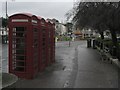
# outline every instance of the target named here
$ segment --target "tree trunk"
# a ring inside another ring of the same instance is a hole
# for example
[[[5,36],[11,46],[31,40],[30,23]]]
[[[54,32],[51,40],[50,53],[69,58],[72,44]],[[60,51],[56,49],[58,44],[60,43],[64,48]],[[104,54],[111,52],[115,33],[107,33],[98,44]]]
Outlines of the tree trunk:
[[[114,29],[110,30],[112,38],[113,45],[117,47],[117,37],[116,33]]]
[[[112,52],[113,57],[116,57],[117,55],[117,49],[118,47],[117,42],[117,38],[116,33],[114,29],[111,29],[110,31],[111,33],[113,45]]]

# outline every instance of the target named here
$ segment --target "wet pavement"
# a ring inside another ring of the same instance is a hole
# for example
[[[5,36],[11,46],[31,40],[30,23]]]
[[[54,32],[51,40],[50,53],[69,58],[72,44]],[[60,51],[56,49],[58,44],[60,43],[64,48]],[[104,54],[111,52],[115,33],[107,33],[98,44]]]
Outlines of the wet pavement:
[[[70,78],[70,77],[74,63],[73,65],[73,61],[75,53],[75,48],[73,47],[68,47],[67,42],[59,42],[61,43],[57,43],[56,46],[56,62],[45,69],[45,71],[42,71],[44,72],[38,74],[33,80],[28,80],[22,79],[18,81],[17,86],[19,88],[28,88],[26,87],[33,88],[61,88],[68,87],[68,84],[67,84]]]
[[[57,42],[56,45],[56,62],[53,64],[49,66],[42,72],[37,75],[33,80],[19,79],[15,86],[18,88],[117,88],[118,86],[118,68],[117,68],[112,64],[108,63],[110,62],[102,61],[100,56],[96,49],[88,48],[87,49],[86,41],[79,41],[71,42],[71,46],[69,48],[69,42],[61,41],[63,42]],[[2,67],[4,72],[7,72],[7,56],[4,55],[7,54],[7,47],[4,51],[3,61],[4,67]],[[6,47],[8,46],[4,46],[4,48]]]
[[[78,68],[77,75],[74,88],[118,88],[118,67],[117,69],[114,65],[107,61],[103,61],[102,62],[101,57],[98,53],[98,51],[91,48],[86,48],[85,45],[79,45],[77,51],[78,49]]]

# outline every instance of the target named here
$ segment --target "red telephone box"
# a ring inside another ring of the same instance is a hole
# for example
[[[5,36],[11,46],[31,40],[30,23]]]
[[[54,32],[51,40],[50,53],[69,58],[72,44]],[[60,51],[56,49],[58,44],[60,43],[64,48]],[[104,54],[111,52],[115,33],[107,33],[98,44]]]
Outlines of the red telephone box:
[[[53,62],[55,62],[55,36],[54,38],[55,32],[55,27],[53,23],[46,21],[42,18],[41,17],[26,13],[17,13],[19,14],[15,14],[9,17],[9,26],[8,24],[9,30],[9,72],[14,74],[21,78],[31,79],[32,78],[40,71],[43,71],[47,65],[48,65]]]
[[[49,59],[48,59],[47,63],[50,64],[54,62],[54,60],[55,54],[54,56],[55,52],[54,49],[55,51],[55,46],[54,42],[55,44],[54,39],[54,30],[55,28],[54,23],[47,21],[47,25],[48,33],[48,39],[49,37],[48,41],[49,39],[48,44],[48,55]]]
[[[46,23],[44,19],[45,18],[42,18],[38,16],[37,19],[38,17],[38,24],[39,38],[39,71],[43,71],[44,70],[46,66],[47,57],[46,54],[47,56],[47,51],[46,47],[48,46],[46,46],[47,44],[46,38],[47,39],[46,31],[47,33],[46,29],[47,31],[46,27]]]
[[[46,47],[47,51],[47,59],[46,64],[47,66],[51,64],[51,29],[50,31],[51,27],[51,22],[46,20],[46,25],[47,23],[46,27],[47,25],[47,49]]]
[[[25,78],[30,79],[32,78],[37,74],[38,70],[38,58],[39,60],[38,55],[38,29],[37,25],[38,23],[37,19],[38,20],[36,16],[31,14],[25,13],[18,13],[20,14],[15,14],[9,17],[9,26],[8,24],[9,30],[9,72],[14,74],[21,78]]]
[[[50,29],[51,33],[50,37],[51,35],[51,61],[52,63],[55,62],[55,24],[53,23],[51,23],[51,31]]]

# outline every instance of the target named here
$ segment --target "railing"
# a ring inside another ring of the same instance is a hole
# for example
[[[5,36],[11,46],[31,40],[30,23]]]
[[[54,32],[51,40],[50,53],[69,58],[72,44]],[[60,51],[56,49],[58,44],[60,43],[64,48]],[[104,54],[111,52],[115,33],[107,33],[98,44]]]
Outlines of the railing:
[[[117,48],[117,53],[115,57],[114,55],[113,48],[114,50],[113,46],[106,44],[102,41],[96,40],[95,39],[96,44],[95,42],[95,46],[100,53],[102,57],[103,60],[110,60],[110,61],[114,59],[119,59],[120,61],[120,55],[119,57],[120,49],[120,48]]]

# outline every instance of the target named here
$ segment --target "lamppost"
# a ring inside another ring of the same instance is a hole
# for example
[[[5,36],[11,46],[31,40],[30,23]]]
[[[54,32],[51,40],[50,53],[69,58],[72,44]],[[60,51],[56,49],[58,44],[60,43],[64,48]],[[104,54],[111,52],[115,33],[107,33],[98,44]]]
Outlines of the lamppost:
[[[6,20],[8,18],[7,9],[7,0],[6,3]]]
[[[5,8],[6,14],[5,12],[6,16],[5,14],[6,18],[6,23],[8,19],[8,4],[6,0]],[[10,1],[14,1],[16,0],[12,0]],[[6,28],[6,32],[7,32],[7,28]],[[7,23],[6,26],[7,27]],[[6,33],[6,34],[7,34],[7,33]]]
[[[7,1],[5,2],[5,19],[3,17],[2,20],[4,20],[3,22],[4,22],[4,26],[2,25],[2,44],[6,44],[7,43]],[[4,28],[3,28],[4,27]]]
[[[72,33],[70,32],[68,32],[69,37],[70,37],[69,42],[69,46],[70,48],[71,41],[71,37]]]
[[[7,36],[8,38],[7,33],[7,21],[8,17],[7,10],[7,2],[6,0],[5,7],[5,13],[6,15],[5,14],[6,18],[5,16],[6,20],[5,33],[5,40],[4,38],[6,44],[7,42]]]

